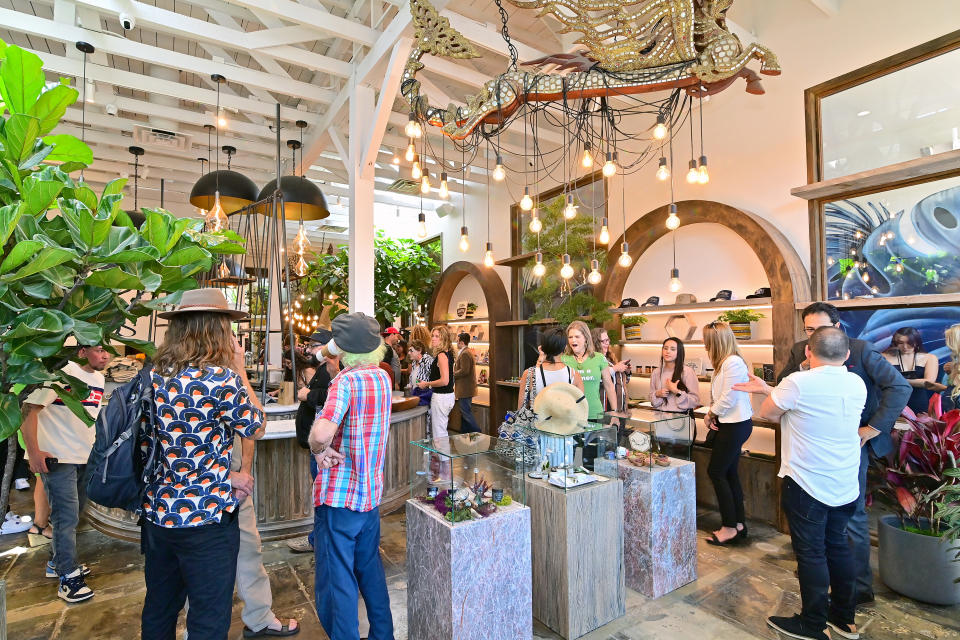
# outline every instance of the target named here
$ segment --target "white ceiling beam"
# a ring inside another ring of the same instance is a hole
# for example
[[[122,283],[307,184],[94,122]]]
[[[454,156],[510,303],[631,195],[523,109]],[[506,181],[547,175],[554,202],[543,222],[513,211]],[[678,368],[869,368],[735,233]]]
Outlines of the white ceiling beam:
[[[70,44],[83,40],[88,42],[101,51],[171,68],[188,71],[207,76],[213,73],[220,73],[229,80],[315,102],[328,103],[333,100],[333,92],[306,83],[275,78],[272,74],[216,62],[106,34],[59,23],[16,11],[0,8],[0,23],[8,28]]]
[[[369,46],[375,43],[379,35],[377,31],[356,22],[335,16],[327,12],[321,11],[290,0],[231,0],[231,4],[242,6],[255,11],[262,12],[311,28],[328,37],[343,37],[355,42]]]
[[[374,164],[378,154],[393,105],[398,93],[406,60],[412,47],[412,40],[408,38],[401,38],[394,44],[387,66],[374,114],[374,118],[369,129],[369,138],[362,146],[363,150],[360,164],[365,178],[369,178],[374,172]]]
[[[350,164],[347,149],[347,144],[338,128],[330,127],[326,131],[331,138],[340,160],[349,177]],[[315,162],[319,160],[318,156]]]
[[[450,25],[458,31],[466,38],[482,48],[501,55],[509,57],[509,52],[498,27],[495,28],[484,22],[479,22],[450,10],[445,10],[440,13],[449,19]],[[519,41],[512,39],[514,45],[517,49],[520,61],[535,59],[547,55],[543,51]]]
[[[840,11],[840,0],[810,0],[811,4],[812,4],[825,15],[828,17],[835,17]]]

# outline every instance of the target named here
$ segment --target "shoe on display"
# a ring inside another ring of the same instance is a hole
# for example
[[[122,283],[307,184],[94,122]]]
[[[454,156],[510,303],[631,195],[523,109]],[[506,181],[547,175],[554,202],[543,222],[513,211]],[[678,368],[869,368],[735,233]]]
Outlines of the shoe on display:
[[[789,637],[801,640],[830,640],[830,636],[825,633],[824,630],[814,630],[806,628],[799,615],[795,615],[791,617],[772,616],[767,618],[767,625],[779,632]]]
[[[3,523],[0,526],[0,535],[13,534],[21,533],[29,530],[32,525],[32,518],[29,516],[18,516],[12,512],[8,512]]]
[[[856,629],[856,624],[845,624],[837,622],[828,618],[827,622],[828,626],[840,636],[849,640],[857,640],[860,638],[860,634]]]
[[[45,577],[50,578],[58,578],[59,576],[56,571],[56,570],[52,560],[46,563],[45,573]],[[78,568],[84,578],[91,574],[91,570],[84,564],[79,564]]]
[[[24,478],[19,478],[15,480],[14,485],[15,489],[22,491],[29,489],[30,485],[28,480]]]
[[[314,549],[312,545],[309,543],[309,539],[306,535],[302,537],[293,539],[288,541],[287,545],[291,552],[296,553],[313,553]]]
[[[59,577],[58,597],[69,603],[74,603],[83,601],[94,597],[94,592],[86,584],[80,568],[79,568],[67,576]]]

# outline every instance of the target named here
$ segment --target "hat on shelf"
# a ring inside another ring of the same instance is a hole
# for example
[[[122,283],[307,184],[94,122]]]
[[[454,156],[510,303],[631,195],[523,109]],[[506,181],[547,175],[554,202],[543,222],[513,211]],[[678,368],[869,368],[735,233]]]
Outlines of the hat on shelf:
[[[717,292],[716,296],[715,296],[710,299],[711,302],[716,301],[728,301],[732,300],[732,291],[724,289]]]
[[[395,327],[392,326],[385,329],[381,334],[381,335],[385,337],[391,335],[399,335],[400,331]]]
[[[321,345],[326,344],[333,338],[333,334],[330,330],[324,329],[319,329],[309,336],[310,341]]]
[[[692,304],[697,303],[697,298],[692,294],[686,293],[682,293],[677,295],[675,302],[675,304]]]
[[[332,330],[333,338],[331,343],[335,345],[337,353],[344,353],[363,354],[371,352],[379,347],[381,343],[379,324],[376,319],[361,312],[338,315],[332,322]]]
[[[249,313],[236,309],[230,308],[229,304],[221,289],[215,288],[202,288],[184,291],[180,302],[172,310],[158,313],[159,318],[168,319],[184,313],[206,312],[222,314],[236,320],[246,318]]]
[[[635,308],[640,306],[636,299],[630,298],[624,298],[620,304],[620,308]]]
[[[659,296],[651,296],[640,306],[644,307],[649,306],[659,306],[660,302]]]
[[[771,289],[768,287],[763,287],[758,289],[752,294],[746,296],[746,299],[762,298],[766,298],[771,297]]]
[[[584,393],[572,384],[558,382],[546,386],[536,397],[533,408],[538,417],[537,428],[541,430],[562,435],[567,435],[581,431],[587,420],[589,412],[589,407]]]

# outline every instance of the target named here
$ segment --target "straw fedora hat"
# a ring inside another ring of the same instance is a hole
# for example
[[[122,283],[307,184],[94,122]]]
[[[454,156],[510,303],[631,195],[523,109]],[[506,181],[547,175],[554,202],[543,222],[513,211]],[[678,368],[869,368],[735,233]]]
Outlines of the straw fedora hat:
[[[235,320],[246,318],[249,313],[231,308],[222,291],[217,288],[201,288],[183,292],[180,302],[173,310],[157,313],[160,318],[168,319],[184,313],[204,312],[224,314]]]
[[[536,397],[534,403],[534,410],[538,417],[537,428],[542,431],[563,435],[567,435],[582,431],[587,421],[589,411],[588,404],[583,392],[572,384],[557,382],[546,386]]]

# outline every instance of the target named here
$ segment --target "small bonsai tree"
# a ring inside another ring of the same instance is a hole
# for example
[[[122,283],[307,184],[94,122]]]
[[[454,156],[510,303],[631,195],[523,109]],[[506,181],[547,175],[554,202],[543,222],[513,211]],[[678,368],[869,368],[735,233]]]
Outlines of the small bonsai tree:
[[[621,326],[625,327],[640,326],[644,325],[648,322],[648,318],[644,315],[636,315],[626,316],[626,315],[621,318]]]

